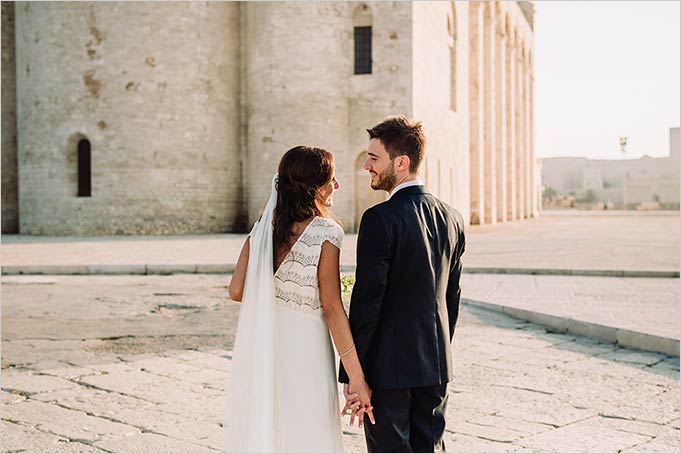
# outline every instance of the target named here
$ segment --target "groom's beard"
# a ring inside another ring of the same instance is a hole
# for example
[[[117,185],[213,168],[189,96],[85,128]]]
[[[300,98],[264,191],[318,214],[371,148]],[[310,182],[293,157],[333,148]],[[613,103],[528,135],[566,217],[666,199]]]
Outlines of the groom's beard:
[[[384,190],[389,193],[394,187],[397,179],[394,169],[394,165],[391,161],[389,165],[381,174],[377,174],[377,179],[375,183],[372,181],[371,185],[372,189],[377,190]]]

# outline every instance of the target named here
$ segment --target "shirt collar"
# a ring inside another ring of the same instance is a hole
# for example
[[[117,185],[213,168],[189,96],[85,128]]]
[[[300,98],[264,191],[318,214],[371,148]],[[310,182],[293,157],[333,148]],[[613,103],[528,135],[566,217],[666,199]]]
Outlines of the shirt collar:
[[[390,199],[398,190],[413,186],[419,186],[417,185],[423,186],[424,184],[421,180],[417,178],[418,179],[408,181],[400,184],[391,191],[389,197]]]

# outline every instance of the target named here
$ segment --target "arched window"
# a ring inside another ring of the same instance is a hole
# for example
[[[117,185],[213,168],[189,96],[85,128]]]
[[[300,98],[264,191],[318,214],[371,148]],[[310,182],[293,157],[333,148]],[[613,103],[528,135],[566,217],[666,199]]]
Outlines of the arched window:
[[[78,178],[78,197],[91,197],[91,147],[90,142],[87,138],[82,138],[77,145]]]
[[[455,2],[451,2],[451,11],[447,18],[447,27],[449,38],[450,64],[450,108],[453,112],[457,110],[457,64],[456,66],[457,58],[456,54],[457,46],[457,22]]]
[[[354,37],[354,74],[372,74],[372,22],[371,11],[367,4],[360,4],[355,10],[353,15]]]

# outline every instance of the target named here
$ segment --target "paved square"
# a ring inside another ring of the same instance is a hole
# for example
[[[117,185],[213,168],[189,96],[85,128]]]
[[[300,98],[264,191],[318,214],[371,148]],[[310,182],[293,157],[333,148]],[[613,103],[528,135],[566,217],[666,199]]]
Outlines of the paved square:
[[[235,322],[240,307],[226,299],[224,275],[177,275],[173,276],[56,276],[48,283],[2,285],[3,336],[2,349],[2,452],[198,452],[219,452]],[[449,452],[474,453],[509,452],[679,452],[679,360],[664,355],[627,350],[581,337],[551,333],[539,326],[480,309],[464,307],[455,337],[456,378],[451,386],[447,418],[446,445]],[[347,417],[344,432],[345,449],[350,452],[367,452],[363,437],[356,427],[347,427]]]

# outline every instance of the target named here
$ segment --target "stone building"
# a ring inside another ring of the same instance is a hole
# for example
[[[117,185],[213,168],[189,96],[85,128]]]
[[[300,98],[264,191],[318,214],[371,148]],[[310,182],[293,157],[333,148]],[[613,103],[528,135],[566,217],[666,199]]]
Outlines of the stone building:
[[[321,146],[335,153],[341,190],[336,194],[334,211],[349,232],[355,230],[364,209],[384,199],[384,193],[370,190],[368,174],[361,169],[367,142],[366,130],[389,115],[402,114],[422,120],[429,142],[422,176],[429,190],[460,210],[471,223],[496,223],[538,215],[533,143],[533,10],[530,2],[456,2],[78,2],[2,3],[2,232],[41,235],[177,234],[245,231],[256,219],[269,193],[269,181],[284,150],[299,144]]]
[[[542,184],[545,189],[549,187],[556,196],[572,195],[578,198],[585,198],[589,190],[594,202],[613,205],[618,208],[622,208],[626,202],[627,209],[649,206],[678,210],[681,194],[681,152],[680,127],[669,129],[669,155],[665,157],[651,157],[646,155],[638,159],[616,160],[598,160],[576,157],[542,158]]]

